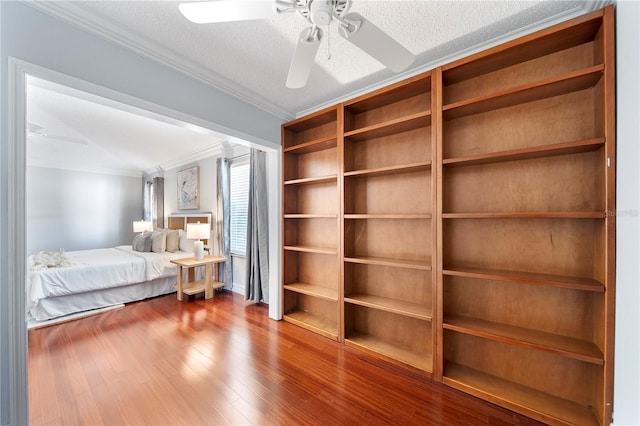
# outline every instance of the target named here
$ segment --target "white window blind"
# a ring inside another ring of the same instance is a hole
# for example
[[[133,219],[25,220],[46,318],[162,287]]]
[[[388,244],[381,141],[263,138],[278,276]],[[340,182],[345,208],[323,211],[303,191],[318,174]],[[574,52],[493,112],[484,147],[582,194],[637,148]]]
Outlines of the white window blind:
[[[231,245],[230,250],[232,254],[239,255],[246,255],[246,238],[248,207],[249,183],[249,163],[246,163],[232,164],[230,170],[230,187],[231,227],[230,231],[231,237]]]

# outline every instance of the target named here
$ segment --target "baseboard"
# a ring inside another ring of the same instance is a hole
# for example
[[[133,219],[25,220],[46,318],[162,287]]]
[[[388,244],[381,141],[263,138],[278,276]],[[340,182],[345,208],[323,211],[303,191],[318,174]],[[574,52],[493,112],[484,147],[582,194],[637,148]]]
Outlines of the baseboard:
[[[121,304],[115,305],[71,314],[60,317],[55,318],[48,320],[39,321],[33,320],[29,320],[27,326],[28,329],[36,329],[74,320],[94,315],[115,309],[121,308],[125,305]]]

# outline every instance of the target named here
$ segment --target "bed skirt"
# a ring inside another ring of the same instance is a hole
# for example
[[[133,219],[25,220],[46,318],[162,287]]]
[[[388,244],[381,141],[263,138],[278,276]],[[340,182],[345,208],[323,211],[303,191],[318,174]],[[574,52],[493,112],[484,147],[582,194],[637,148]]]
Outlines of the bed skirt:
[[[127,303],[175,292],[177,281],[175,275],[145,282],[75,294],[40,299],[35,307],[30,310],[31,319],[38,321],[48,320],[74,313]]]

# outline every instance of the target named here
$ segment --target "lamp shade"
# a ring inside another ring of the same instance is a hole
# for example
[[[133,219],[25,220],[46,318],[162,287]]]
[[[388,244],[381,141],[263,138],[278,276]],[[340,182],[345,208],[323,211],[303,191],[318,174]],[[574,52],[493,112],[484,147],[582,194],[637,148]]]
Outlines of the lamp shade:
[[[208,223],[201,224],[199,221],[198,223],[188,223],[186,232],[188,240],[189,239],[199,240],[204,239],[210,239],[210,228]]]
[[[133,224],[133,231],[137,233],[138,232],[142,233],[143,232],[152,230],[152,223],[149,221],[134,221]]]

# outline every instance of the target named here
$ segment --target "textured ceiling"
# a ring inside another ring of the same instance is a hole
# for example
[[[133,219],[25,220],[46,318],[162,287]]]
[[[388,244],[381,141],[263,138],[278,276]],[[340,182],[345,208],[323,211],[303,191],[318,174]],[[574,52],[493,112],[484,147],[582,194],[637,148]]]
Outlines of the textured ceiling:
[[[394,74],[372,58],[337,35],[334,27],[324,38],[306,86],[300,89],[289,89],[284,85],[299,33],[309,25],[298,13],[275,15],[272,19],[199,25],[190,22],[179,13],[177,1],[29,1],[29,5],[99,35],[223,90],[287,120],[430,69],[516,37],[604,6],[610,0],[588,1],[429,1],[396,0],[392,1],[353,1],[350,11],[361,14],[401,43],[418,57],[413,65],[401,74]],[[224,139],[224,135],[189,130],[188,126],[121,105],[106,104],[98,98],[41,82],[29,88],[28,119],[44,128],[48,134],[86,140],[87,145],[34,136],[29,137],[28,160],[29,164],[130,174],[158,167],[168,168],[211,150]],[[149,151],[149,141],[153,141],[154,151]]]
[[[534,29],[594,8],[595,3],[582,1],[398,1],[353,1],[350,11],[359,13],[389,34],[417,56],[415,63],[401,75],[394,74],[372,58],[339,36],[334,25],[323,41],[306,87],[299,89],[285,88],[286,77],[299,33],[309,25],[298,13],[274,14],[272,19],[210,24],[195,24],[187,20],[178,12],[178,1],[96,1],[52,2],[39,6],[126,44],[134,49],[143,50],[207,81],[231,91],[285,118],[293,117],[387,82],[409,76],[477,50]]]
[[[167,169],[181,165],[208,154],[212,155],[228,148],[222,140],[224,136],[208,130],[189,125],[90,94],[28,76],[27,83],[27,151],[28,165],[135,176],[139,176],[142,171],[152,171],[158,167]]]

